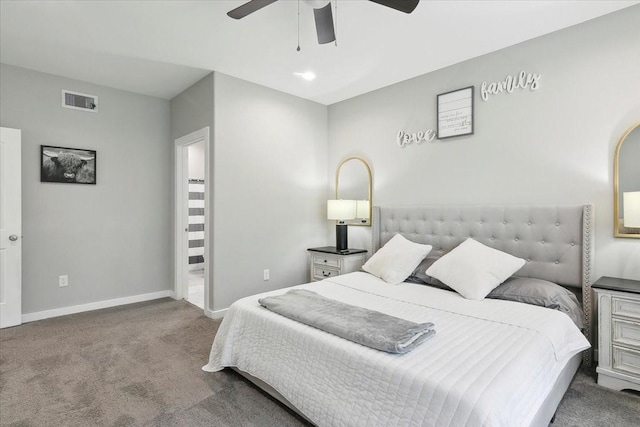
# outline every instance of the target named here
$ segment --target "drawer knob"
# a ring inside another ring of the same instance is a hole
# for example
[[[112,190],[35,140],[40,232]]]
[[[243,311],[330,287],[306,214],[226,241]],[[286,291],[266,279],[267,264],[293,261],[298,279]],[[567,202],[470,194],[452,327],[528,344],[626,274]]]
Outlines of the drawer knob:
[[[329,272],[327,272],[323,271],[322,273],[324,277],[329,277],[331,274],[330,270]]]

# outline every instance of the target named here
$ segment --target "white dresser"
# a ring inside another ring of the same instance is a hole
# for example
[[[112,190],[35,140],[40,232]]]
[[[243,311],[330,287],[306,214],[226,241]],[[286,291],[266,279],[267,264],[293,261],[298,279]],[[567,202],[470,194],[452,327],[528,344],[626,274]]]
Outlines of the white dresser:
[[[310,255],[310,282],[322,280],[331,277],[360,270],[365,261],[367,251],[362,249],[349,249],[346,251],[338,252],[335,247],[320,247],[316,248],[309,248],[308,251]]]
[[[598,307],[598,365],[597,369],[599,385],[616,390],[629,389],[640,391],[640,281],[607,277],[602,277],[592,285],[596,295]]]

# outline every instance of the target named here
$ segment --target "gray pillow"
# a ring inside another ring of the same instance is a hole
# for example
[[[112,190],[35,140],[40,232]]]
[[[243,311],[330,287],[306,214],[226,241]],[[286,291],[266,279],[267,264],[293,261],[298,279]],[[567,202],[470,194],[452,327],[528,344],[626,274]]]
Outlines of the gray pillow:
[[[431,276],[426,275],[426,270],[441,256],[426,256],[422,261],[414,270],[410,276],[405,280],[407,282],[427,285],[451,291],[454,291],[450,287],[446,285],[437,279]]]
[[[570,291],[554,283],[540,279],[512,276],[496,288],[490,292],[487,298],[515,301],[544,307],[561,311],[569,316],[580,330],[583,328],[583,312],[576,296]]]

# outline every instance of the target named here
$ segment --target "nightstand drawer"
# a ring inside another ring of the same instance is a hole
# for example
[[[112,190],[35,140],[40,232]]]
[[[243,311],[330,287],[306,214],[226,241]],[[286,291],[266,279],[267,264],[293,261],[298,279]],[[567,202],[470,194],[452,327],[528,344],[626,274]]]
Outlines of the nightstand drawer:
[[[614,296],[612,299],[612,314],[618,316],[622,316],[626,317],[640,320],[640,301],[636,300],[627,299]]]
[[[318,279],[320,280],[325,279],[330,277],[334,277],[340,275],[340,271],[338,269],[334,269],[320,266],[314,266],[313,271],[313,275],[314,279]]]
[[[634,347],[640,351],[640,323],[639,323],[613,318],[613,342],[616,344],[620,344]]]
[[[613,346],[613,369],[617,371],[628,373],[636,376],[640,375],[640,351],[636,351],[615,346]]]
[[[360,249],[350,249],[345,252],[338,252],[335,247],[320,247],[318,248],[311,248],[307,249],[310,254],[309,260],[310,264],[309,272],[311,282],[322,280],[329,277],[333,277],[359,270],[365,261],[367,251]]]
[[[317,256],[313,256],[313,263],[317,265],[321,265],[326,266],[338,268],[340,267],[340,260],[336,258],[326,256],[319,256],[315,255]]]

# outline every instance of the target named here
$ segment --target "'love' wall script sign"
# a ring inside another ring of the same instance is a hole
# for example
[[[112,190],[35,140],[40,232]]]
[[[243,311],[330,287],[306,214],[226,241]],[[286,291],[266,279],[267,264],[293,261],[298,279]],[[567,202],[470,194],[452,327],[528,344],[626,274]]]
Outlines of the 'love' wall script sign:
[[[402,148],[407,145],[412,144],[419,144],[423,142],[431,142],[436,137],[437,133],[433,130],[429,129],[430,130],[415,132],[417,133],[406,133],[403,131],[399,131],[396,137],[396,141],[398,145]]]
[[[538,90],[541,77],[541,74],[527,73],[525,71],[521,71],[517,76],[508,76],[502,81],[489,83],[483,82],[481,86],[481,97],[486,102],[491,94],[497,94],[505,91],[511,93],[518,88],[524,89],[528,88],[532,91]]]

